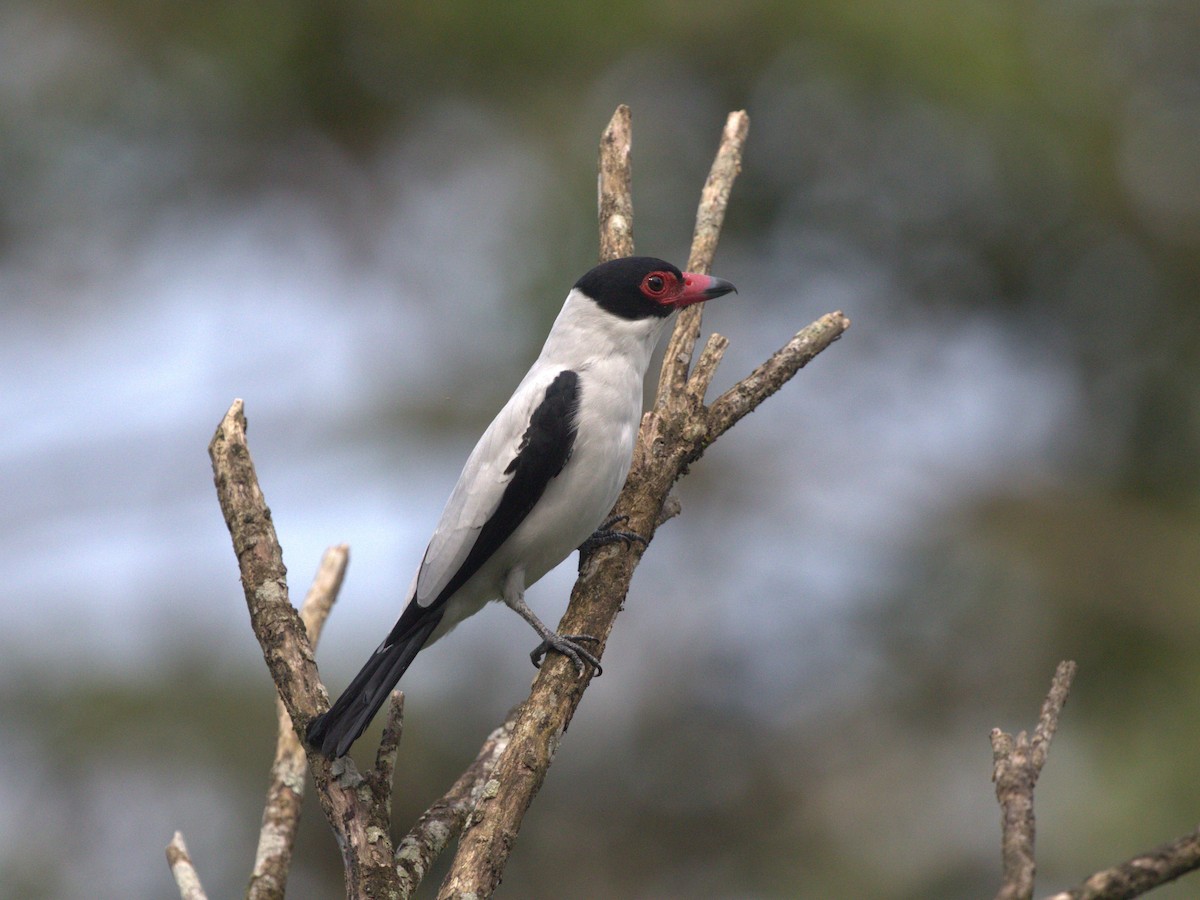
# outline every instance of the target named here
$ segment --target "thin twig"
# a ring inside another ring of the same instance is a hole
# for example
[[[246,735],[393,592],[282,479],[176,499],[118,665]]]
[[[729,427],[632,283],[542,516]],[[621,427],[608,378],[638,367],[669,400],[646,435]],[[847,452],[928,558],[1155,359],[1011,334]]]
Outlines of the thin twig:
[[[688,263],[688,270],[707,274],[711,268],[723,226],[730,194],[736,178],[740,174],[742,155],[750,124],[749,116],[743,109],[728,114],[714,162],[701,193]]]
[[[687,381],[686,390],[697,406],[702,405],[709,386],[729,344],[729,340],[720,334],[713,333],[709,337],[697,361],[690,377]]]
[[[189,854],[181,832],[176,831],[166,850],[167,860],[180,893],[181,900],[207,900],[207,896],[202,886]]]
[[[1036,867],[1034,851],[1035,842],[1034,789],[1044,763],[1076,670],[1075,662],[1065,661],[1058,665],[1050,690],[1043,704],[1039,721],[1032,741],[1023,730],[1015,738],[997,728],[991,732],[996,795],[1002,811],[1002,850],[1003,868],[1002,885],[996,900],[1028,900],[1032,897]]]
[[[1077,672],[1077,664],[1073,661],[1064,661],[1059,663],[1049,691],[1043,703],[1038,723],[1031,744],[1032,755],[1031,760],[1039,773],[1045,762],[1046,756],[1058,725],[1058,721],[1067,700],[1073,680]]]
[[[329,547],[323,556],[300,610],[300,616],[310,643],[315,648],[325,623],[339,595],[349,561],[349,547],[345,543]]]
[[[371,777],[377,782],[375,786],[385,799],[385,813],[390,822],[392,810],[391,801],[394,782],[394,775],[399,746],[403,731],[404,693],[395,689],[391,694],[385,719],[384,729],[376,755],[375,767]]]
[[[246,894],[247,900],[282,900],[285,894],[295,836],[300,817],[307,766],[306,754],[282,701],[276,697],[278,728],[277,741],[255,860]],[[343,581],[349,556],[348,547],[344,544],[329,548],[324,555],[299,613],[310,644],[315,647],[324,624],[335,601]]]
[[[621,104],[617,108],[601,137],[598,168],[598,195],[600,246],[599,260],[603,262],[632,255],[634,251],[632,231],[633,221],[631,157],[631,114],[628,106]]]
[[[745,111],[735,111],[728,115],[716,156],[701,194],[687,270],[704,274],[709,274],[718,243],[732,186],[741,168],[742,153],[749,129],[749,117]],[[703,304],[694,304],[680,313],[667,345],[658,386],[658,404],[669,397],[682,396],[700,329]]]
[[[832,312],[799,331],[789,342],[753,371],[710,404],[708,442],[713,441],[780,388],[817,355],[839,338],[850,325],[850,319],[840,312]]]
[[[1075,888],[1056,894],[1046,900],[1125,900],[1142,895],[1185,874],[1200,869],[1200,828],[1173,841],[1141,854],[1118,866],[1095,873]]]

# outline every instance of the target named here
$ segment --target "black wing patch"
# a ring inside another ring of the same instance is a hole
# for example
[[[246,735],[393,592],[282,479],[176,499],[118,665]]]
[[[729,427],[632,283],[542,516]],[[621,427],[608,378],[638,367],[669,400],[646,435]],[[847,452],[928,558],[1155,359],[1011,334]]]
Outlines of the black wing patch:
[[[504,473],[513,475],[494,513],[481,528],[471,549],[461,565],[437,597],[425,608],[413,602],[407,606],[389,637],[388,642],[402,639],[428,617],[435,614],[440,621],[442,606],[499,548],[525,519],[544,493],[551,480],[561,472],[571,455],[577,433],[580,393],[579,374],[571,370],[564,370],[548,385],[543,399],[532,414],[515,456],[506,468]]]

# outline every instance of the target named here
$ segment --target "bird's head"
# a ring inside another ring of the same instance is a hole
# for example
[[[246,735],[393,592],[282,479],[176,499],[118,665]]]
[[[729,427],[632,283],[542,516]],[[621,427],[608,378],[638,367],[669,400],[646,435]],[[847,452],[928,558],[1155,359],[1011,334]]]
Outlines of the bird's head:
[[[600,264],[581,277],[575,285],[575,289],[588,296],[606,311],[628,320],[665,317],[675,310],[736,291],[734,285],[727,281],[707,275],[682,271],[672,264],[653,257],[625,257]]]

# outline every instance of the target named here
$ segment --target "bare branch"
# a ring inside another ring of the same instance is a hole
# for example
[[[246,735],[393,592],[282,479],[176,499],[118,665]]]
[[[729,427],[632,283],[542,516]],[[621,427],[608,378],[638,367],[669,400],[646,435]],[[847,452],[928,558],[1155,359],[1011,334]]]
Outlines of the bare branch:
[[[702,405],[709,386],[729,344],[729,340],[720,334],[712,333],[703,349],[686,386],[687,392],[697,407]]]
[[[397,845],[395,859],[403,892],[400,896],[410,896],[448,843],[461,833],[469,816],[493,782],[492,776],[498,757],[508,747],[518,707],[513,709],[504,724],[490,734],[473,762],[446,793],[426,811],[405,837]]]
[[[1076,671],[1075,662],[1066,661],[1059,664],[1042,710],[1033,740],[1023,731],[1014,738],[997,728],[991,734],[994,767],[993,778],[1002,814],[1002,842],[1003,880],[996,900],[1028,900],[1032,897],[1036,868],[1034,852],[1035,836],[1035,821],[1033,807],[1033,793]]]
[[[166,850],[167,859],[181,896],[181,900],[207,900],[207,896],[202,886],[189,854],[181,832],[176,831]]]
[[[1181,838],[1139,855],[1118,866],[1095,873],[1079,886],[1052,896],[1047,900],[1124,900],[1142,895],[1185,874],[1200,868],[1200,828]]]
[[[247,900],[282,900],[285,894],[293,847],[301,811],[307,763],[306,755],[282,701],[276,697],[278,725],[277,741],[255,860],[246,894]],[[344,544],[327,549],[299,613],[310,644],[314,647],[342,584],[349,556],[348,547]]]
[[[300,616],[305,628],[310,644],[315,649],[325,622],[340,592],[349,560],[349,547],[345,544],[339,544],[327,549],[323,556],[317,572],[301,607]]]
[[[732,112],[728,115],[716,156],[701,194],[687,267],[689,271],[709,273],[719,240],[731,191],[735,180],[741,169],[741,159],[750,124],[748,113],[743,110]]]
[[[728,115],[716,156],[701,194],[687,270],[706,274],[710,272],[733,183],[740,172],[742,152],[749,128],[749,118],[745,111],[735,111]],[[661,402],[668,396],[681,396],[700,330],[703,304],[694,304],[680,313],[668,343],[658,384],[658,398]]]
[[[1038,723],[1031,743],[1032,761],[1039,773],[1045,762],[1049,747],[1057,728],[1059,718],[1067,700],[1073,680],[1077,672],[1077,664],[1073,661],[1064,661],[1059,663],[1049,691],[1044,701]]]
[[[708,444],[713,441],[779,389],[816,356],[839,338],[850,325],[850,320],[839,311],[825,315],[797,333],[789,342],[753,371],[714,401],[710,406]]]
[[[602,135],[599,153],[598,178],[598,195],[600,246],[599,260],[603,262],[632,255],[634,251],[632,231],[633,215],[631,184],[631,116],[629,107],[623,104],[618,106]]]
[[[220,424],[209,446],[219,501],[233,541],[252,625],[274,682],[290,715],[305,724],[325,697],[301,620],[289,601],[285,566],[269,510],[257,481],[245,436],[247,426],[241,399],[235,401]]]

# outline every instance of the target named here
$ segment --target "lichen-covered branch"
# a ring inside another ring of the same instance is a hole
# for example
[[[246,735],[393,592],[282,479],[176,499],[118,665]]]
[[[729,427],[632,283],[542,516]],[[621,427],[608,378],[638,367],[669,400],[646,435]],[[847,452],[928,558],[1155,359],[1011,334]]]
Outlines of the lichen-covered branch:
[[[285,706],[295,720],[298,710],[304,720],[313,714],[323,690],[301,620],[289,601],[285,567],[270,512],[257,481],[245,436],[246,422],[242,400],[236,399],[219,426],[209,447],[219,502],[232,538],[252,625],[270,672]]]
[[[1076,670],[1075,662],[1065,661],[1058,666],[1032,739],[1023,730],[1015,737],[996,728],[991,732],[996,796],[1002,810],[1002,854],[1003,866],[1002,885],[996,900],[1031,900],[1036,869],[1034,852],[1035,836],[1035,821],[1033,807],[1034,789],[1044,763]]]
[[[632,228],[633,223],[631,155],[631,116],[629,107],[623,104],[618,106],[601,137],[598,168],[598,200],[600,235],[599,261],[603,262],[632,255],[634,251]]]
[[[403,732],[404,693],[393,689],[386,711],[383,731],[376,756],[374,769],[366,777],[372,782],[377,793],[384,801],[384,814],[390,824],[392,809],[391,801],[394,784],[394,776],[399,747]]]
[[[469,816],[493,782],[492,775],[497,760],[508,744],[515,721],[515,708],[505,722],[488,736],[476,758],[448,791],[425,812],[409,832],[397,844],[395,857],[404,896],[410,896],[448,843],[460,834]]]
[[[181,900],[207,900],[207,896],[192,862],[181,832],[176,831],[166,850],[168,863],[180,893]]]
[[[277,742],[263,814],[258,846],[246,896],[248,900],[282,900],[285,894],[295,836],[300,817],[307,766],[306,754],[281,699],[276,698],[278,726]],[[348,547],[344,544],[327,549],[299,613],[309,642],[315,648],[324,624],[340,590],[349,557]]]
[[[458,852],[438,895],[441,900],[489,897],[498,885],[525,814],[541,786],[562,737],[592,676],[590,668],[581,678],[566,656],[553,655],[544,662],[527,700],[519,708],[508,745],[500,755],[491,780],[460,839]],[[685,383],[696,339],[680,332],[690,326],[680,322],[671,338],[654,408],[643,419],[630,473],[614,512],[628,517],[627,528],[649,540],[660,522],[672,486],[709,442],[709,411]],[[565,634],[589,634],[601,639],[593,650],[600,657],[645,546],[636,542],[628,546],[608,545],[587,553],[580,561],[580,575],[558,631]],[[689,269],[708,273],[749,122],[744,112],[731,115],[701,203]],[[602,259],[608,247],[633,247],[626,237],[610,235],[610,209],[633,209],[627,196],[606,198],[605,189],[628,193],[628,179],[604,176],[608,131],[601,145],[601,192],[600,207]],[[698,368],[702,379],[711,379],[726,343],[721,337],[708,343]],[[790,353],[804,360],[795,362],[792,373],[834,338],[813,341]],[[839,335],[849,322],[843,316],[824,328]],[[779,363],[778,368],[785,371],[791,363]]]

